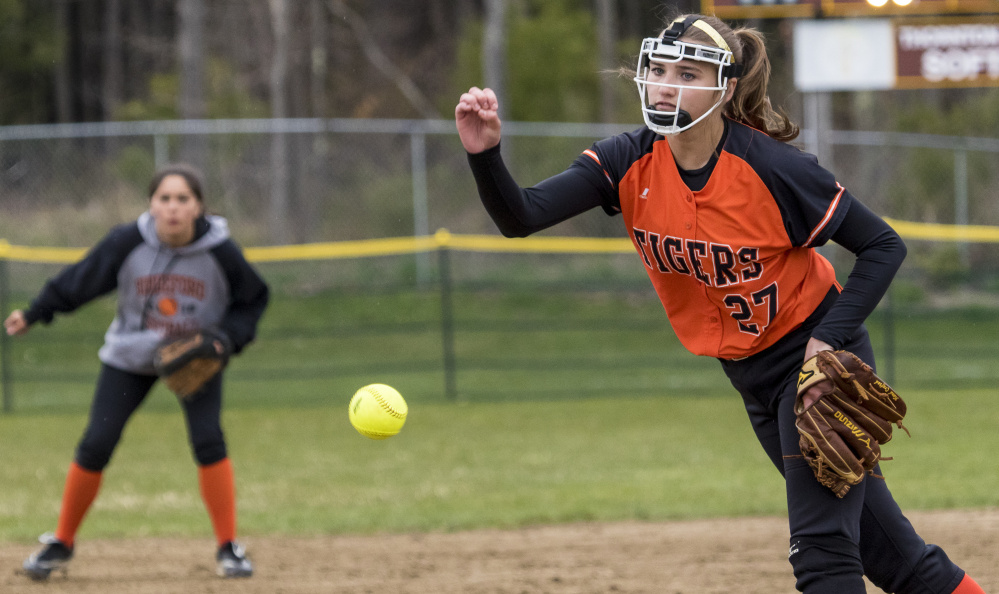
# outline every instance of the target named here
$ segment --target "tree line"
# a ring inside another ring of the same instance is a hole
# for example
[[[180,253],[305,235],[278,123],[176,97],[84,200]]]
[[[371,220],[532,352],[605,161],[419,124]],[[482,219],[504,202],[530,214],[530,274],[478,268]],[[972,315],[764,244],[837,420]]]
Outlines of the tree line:
[[[615,91],[596,74],[600,68],[613,68],[637,49],[634,41],[652,33],[670,11],[696,11],[696,2],[684,1],[667,5],[655,0],[387,0],[143,0],[0,0],[0,125],[149,119],[271,117],[362,117],[421,118],[450,117],[455,92],[470,81],[494,80],[512,100],[522,101],[518,116],[527,119],[615,119]],[[564,106],[566,93],[575,96],[574,103],[591,90],[596,93],[573,113],[547,113],[537,105]]]

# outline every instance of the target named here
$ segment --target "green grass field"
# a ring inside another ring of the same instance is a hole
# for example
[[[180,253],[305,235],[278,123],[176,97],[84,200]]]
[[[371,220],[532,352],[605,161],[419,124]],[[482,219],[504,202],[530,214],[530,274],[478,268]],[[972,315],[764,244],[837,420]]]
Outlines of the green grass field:
[[[627,295],[593,293],[573,301],[560,294],[462,295],[455,306],[458,403],[444,399],[439,302],[433,292],[374,295],[318,295],[276,300],[262,324],[259,341],[233,362],[227,377],[225,425],[237,474],[241,531],[250,534],[292,534],[439,531],[586,520],[661,519],[784,513],[783,483],[754,439],[740,400],[715,361],[689,356],[675,341],[657,303]],[[905,510],[999,506],[999,476],[986,470],[999,447],[995,354],[999,323],[994,313],[974,311],[909,315],[896,320],[898,389],[909,404],[910,439],[901,433],[885,448],[887,480]],[[95,355],[114,305],[103,300],[11,344],[13,412],[0,415],[0,441],[5,462],[0,471],[0,540],[30,540],[54,526],[66,469],[84,425],[97,364]],[[158,387],[130,424],[106,474],[103,489],[80,534],[89,536],[208,535],[209,529],[181,416],[172,396]],[[374,381],[394,385],[408,398],[411,416],[399,437],[373,442],[357,434],[347,421],[346,406],[354,389]],[[884,330],[876,320],[870,326],[877,346]]]
[[[620,396],[576,401],[412,405],[406,427],[396,438],[375,442],[358,435],[348,423],[344,399],[331,397],[326,405],[307,408],[248,408],[227,412],[225,424],[236,469],[242,531],[249,534],[303,534],[438,531],[562,522],[782,514],[784,497],[782,483],[753,438],[738,398],[665,398]],[[882,464],[902,508],[986,507],[999,505],[999,476],[982,468],[984,452],[997,452],[995,395],[982,389],[949,393],[913,391],[908,394],[910,439],[902,433],[884,451],[896,459]],[[105,476],[104,488],[81,533],[90,536],[209,534],[180,414],[156,411],[136,414]],[[0,417],[5,463],[0,471],[0,540],[29,540],[54,526],[65,470],[84,421],[83,416],[42,414]],[[158,390],[151,398],[168,401],[173,397]]]

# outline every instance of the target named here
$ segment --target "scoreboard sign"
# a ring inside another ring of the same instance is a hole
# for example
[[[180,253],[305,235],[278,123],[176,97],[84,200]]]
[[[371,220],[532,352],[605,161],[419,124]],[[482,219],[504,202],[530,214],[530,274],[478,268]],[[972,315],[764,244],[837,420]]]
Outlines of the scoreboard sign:
[[[857,17],[875,17],[976,14],[999,14],[999,0],[724,0],[701,0],[701,12],[724,19],[738,20],[780,18]]]
[[[933,22],[900,22],[895,25],[897,72],[895,88],[972,87],[999,87],[999,23],[992,19],[988,21],[948,20]]]

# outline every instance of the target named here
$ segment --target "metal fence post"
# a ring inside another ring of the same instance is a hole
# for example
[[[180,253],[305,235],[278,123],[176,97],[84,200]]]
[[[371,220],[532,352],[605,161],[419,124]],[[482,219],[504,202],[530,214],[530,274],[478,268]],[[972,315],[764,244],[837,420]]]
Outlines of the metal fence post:
[[[441,323],[445,392],[445,397],[451,401],[457,401],[456,382],[456,367],[454,349],[454,328],[452,294],[450,266],[450,253],[445,241],[441,241],[438,247],[440,293],[441,303]],[[441,237],[443,232],[438,232],[436,236]]]
[[[155,168],[158,170],[166,165],[169,161],[169,154],[168,139],[165,134],[153,134],[154,146],[154,160]]]
[[[413,204],[414,236],[419,237],[429,235],[427,185],[426,142],[425,132],[420,131],[410,132],[410,139],[412,178]],[[422,286],[429,279],[428,252],[416,252],[417,283]]]
[[[967,151],[963,149],[956,149],[954,153],[955,212],[955,225],[968,225],[969,221],[968,188],[968,162]],[[961,265],[965,268],[970,267],[969,246],[967,242],[962,241],[957,244]]]
[[[13,398],[10,374],[10,353],[11,341],[5,330],[0,329],[0,392],[2,392],[2,412],[6,414],[12,411]],[[0,316],[7,317],[9,306],[9,295],[8,268],[6,256],[0,256]]]

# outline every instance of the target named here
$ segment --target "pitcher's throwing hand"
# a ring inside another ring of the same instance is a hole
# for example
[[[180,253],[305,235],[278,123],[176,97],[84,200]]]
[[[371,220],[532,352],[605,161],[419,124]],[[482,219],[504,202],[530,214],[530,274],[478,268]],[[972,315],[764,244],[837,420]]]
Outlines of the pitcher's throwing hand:
[[[468,92],[462,94],[455,109],[456,124],[462,144],[466,151],[470,153],[479,153],[494,147],[499,144],[501,135],[501,123],[498,113],[498,101],[494,92],[490,88],[482,89],[473,86]]]

